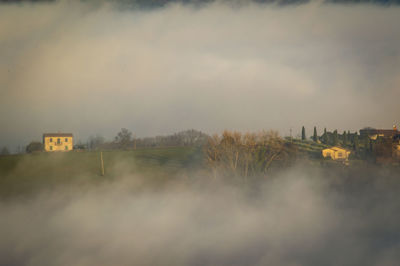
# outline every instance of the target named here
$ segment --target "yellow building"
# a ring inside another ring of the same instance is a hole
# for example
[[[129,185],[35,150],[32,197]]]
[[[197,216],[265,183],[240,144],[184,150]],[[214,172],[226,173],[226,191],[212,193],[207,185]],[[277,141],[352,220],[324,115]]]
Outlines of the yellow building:
[[[73,150],[73,135],[70,133],[47,133],[43,134],[43,142],[44,150],[49,152],[54,151],[68,151]]]
[[[337,147],[333,147],[329,148],[322,150],[322,156],[325,158],[330,158],[334,160],[348,160],[351,151],[348,150],[343,148]]]
[[[396,145],[394,146],[393,157],[400,160],[400,144],[398,145]]]

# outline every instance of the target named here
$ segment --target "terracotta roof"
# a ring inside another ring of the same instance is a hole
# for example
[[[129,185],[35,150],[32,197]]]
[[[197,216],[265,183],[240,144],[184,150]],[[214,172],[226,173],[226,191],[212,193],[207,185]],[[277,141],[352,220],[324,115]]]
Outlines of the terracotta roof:
[[[45,133],[44,132],[43,137],[73,137],[73,134],[71,133]]]

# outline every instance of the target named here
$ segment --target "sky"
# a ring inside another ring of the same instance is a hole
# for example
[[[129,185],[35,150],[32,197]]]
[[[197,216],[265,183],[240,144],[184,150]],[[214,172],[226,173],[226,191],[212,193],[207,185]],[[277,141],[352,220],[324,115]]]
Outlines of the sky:
[[[324,128],[355,131],[364,127],[391,128],[394,122],[400,124],[400,5],[335,4],[318,1],[292,5],[262,4],[245,1],[218,1],[200,5],[170,3],[158,8],[129,8],[118,1],[56,1],[48,3],[0,3],[0,145],[14,149],[19,145],[23,146],[34,140],[40,141],[44,132],[72,132],[77,140],[85,141],[88,136],[96,134],[112,139],[121,128],[128,128],[139,137],[166,134],[192,128],[211,134],[220,132],[225,129],[248,131],[275,129],[285,136],[292,130],[296,137],[304,124],[310,137],[315,125],[321,134]]]

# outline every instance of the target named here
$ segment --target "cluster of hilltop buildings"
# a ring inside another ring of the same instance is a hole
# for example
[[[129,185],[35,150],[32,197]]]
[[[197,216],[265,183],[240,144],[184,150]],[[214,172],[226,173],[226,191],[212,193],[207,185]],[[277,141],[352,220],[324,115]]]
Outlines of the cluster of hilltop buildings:
[[[360,137],[368,136],[369,138],[373,140],[377,140],[379,138],[399,138],[400,134],[400,133],[397,128],[398,127],[394,125],[392,129],[383,129],[365,128],[360,130]]]
[[[370,142],[370,147],[364,147],[364,150],[369,150],[374,153],[377,160],[392,158],[400,159],[400,132],[395,125],[392,129],[385,129],[365,128],[360,130],[360,139],[366,139]],[[329,158],[335,160],[342,160],[347,161],[350,155],[353,151],[348,149],[344,147],[335,146],[322,150],[322,156],[325,158]],[[373,146],[373,149],[369,148]]]

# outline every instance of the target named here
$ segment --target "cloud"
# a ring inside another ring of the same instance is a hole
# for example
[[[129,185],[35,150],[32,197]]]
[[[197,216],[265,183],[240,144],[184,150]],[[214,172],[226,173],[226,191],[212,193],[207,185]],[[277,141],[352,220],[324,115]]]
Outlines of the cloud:
[[[366,5],[349,6],[314,3],[281,7],[253,3],[237,6],[217,2],[202,6],[171,4],[159,9],[149,10],[130,9],[122,10],[111,3],[104,3],[59,1],[49,4],[2,5],[0,12],[0,47],[2,59],[0,63],[0,102],[1,144],[23,144],[33,139],[40,139],[42,132],[58,130],[72,132],[79,138],[86,138],[89,134],[100,133],[110,138],[122,127],[127,127],[136,132],[138,136],[162,134],[188,128],[196,128],[210,133],[229,128],[242,130],[277,129],[286,135],[291,127],[300,129],[302,125],[356,130],[364,126],[389,127],[398,119],[399,71],[400,23],[398,19],[399,7],[386,8]]]
[[[380,174],[376,171],[359,179],[353,175],[350,180],[330,172],[330,178],[325,177],[323,172],[293,168],[277,177],[261,182],[259,187],[244,188],[207,181],[200,184],[192,182],[174,183],[163,189],[138,189],[139,180],[146,177],[127,176],[97,185],[62,186],[22,200],[16,198],[0,202],[0,211],[2,215],[0,222],[0,263],[6,265],[140,265],[325,265],[329,264],[352,265],[394,265],[399,259],[398,233],[399,228],[398,203],[398,184],[388,177],[388,173]],[[364,183],[362,179],[376,181]],[[202,181],[206,177],[196,176]],[[346,180],[348,184],[337,184]]]

